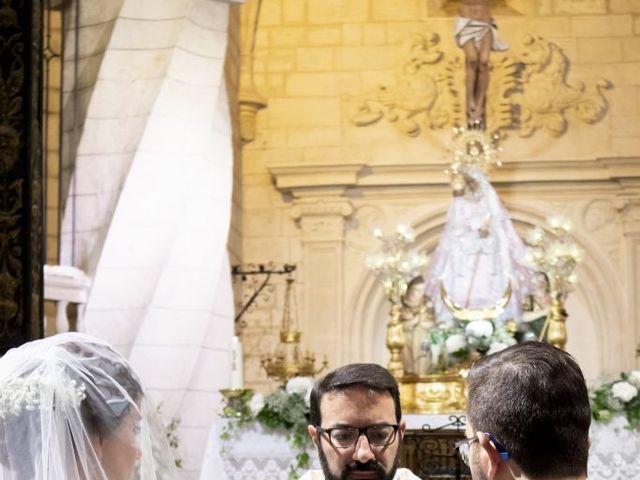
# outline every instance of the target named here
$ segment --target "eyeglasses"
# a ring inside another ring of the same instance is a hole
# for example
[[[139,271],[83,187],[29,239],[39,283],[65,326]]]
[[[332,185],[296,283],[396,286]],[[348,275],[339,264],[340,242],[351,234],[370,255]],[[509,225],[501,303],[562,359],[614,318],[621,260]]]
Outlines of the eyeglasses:
[[[474,435],[474,437],[461,440],[455,443],[455,447],[459,454],[462,461],[468,466],[470,465],[469,460],[469,455],[470,445],[476,441],[478,441],[478,437]],[[509,460],[510,455],[504,446],[499,442],[495,438],[492,434],[487,432],[482,432],[494,446],[503,461]]]
[[[390,425],[384,424],[382,425],[372,425],[361,428],[348,426],[325,429],[321,427],[316,427],[319,434],[326,434],[331,445],[336,448],[346,449],[354,447],[357,443],[361,435],[365,435],[370,445],[374,447],[382,447],[387,446],[394,442],[397,432],[399,429],[399,425]]]

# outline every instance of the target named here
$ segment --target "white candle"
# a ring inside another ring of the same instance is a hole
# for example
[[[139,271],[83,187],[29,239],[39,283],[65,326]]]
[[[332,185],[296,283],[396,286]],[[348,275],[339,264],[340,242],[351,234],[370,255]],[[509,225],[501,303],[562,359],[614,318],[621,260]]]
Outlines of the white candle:
[[[238,336],[234,336],[231,343],[230,353],[231,361],[231,388],[236,389],[243,388],[244,381],[243,380],[243,358],[242,345]]]

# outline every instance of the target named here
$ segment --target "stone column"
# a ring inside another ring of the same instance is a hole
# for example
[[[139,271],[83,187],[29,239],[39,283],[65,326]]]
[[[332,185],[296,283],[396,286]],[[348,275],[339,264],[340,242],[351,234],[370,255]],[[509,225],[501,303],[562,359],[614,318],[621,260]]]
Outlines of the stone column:
[[[0,354],[29,340],[43,336],[42,269],[42,209],[41,104],[42,6],[40,0],[23,1],[19,0],[7,0],[0,7],[0,40],[3,46],[0,52],[0,73],[3,80],[0,84]]]
[[[300,275],[303,285],[304,298],[302,299],[301,326],[303,333],[302,343],[314,350],[317,356],[327,355],[330,362],[329,369],[335,369],[344,357],[341,344],[336,341],[336,337],[343,337],[344,291],[344,276],[343,265],[345,220],[353,213],[353,208],[349,201],[342,198],[325,199],[305,199],[297,201],[291,212],[293,218],[298,221],[302,232],[302,262]]]
[[[640,290],[640,197],[635,197],[623,199],[619,206],[621,214],[624,238],[624,248],[627,252],[622,256],[629,259],[625,266],[625,277],[626,292],[620,292],[628,297],[628,310],[634,330],[635,346],[634,350],[635,356],[635,368],[640,368],[640,314],[638,310],[640,307],[640,302],[637,297],[637,294]],[[627,366],[632,369],[633,364]],[[619,333],[624,336],[624,331]]]

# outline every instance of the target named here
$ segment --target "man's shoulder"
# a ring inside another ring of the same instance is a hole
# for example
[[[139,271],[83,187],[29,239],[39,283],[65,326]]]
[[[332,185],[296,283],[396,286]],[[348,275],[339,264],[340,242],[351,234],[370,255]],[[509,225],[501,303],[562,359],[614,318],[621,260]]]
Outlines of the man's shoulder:
[[[421,480],[417,476],[413,474],[409,469],[399,468],[396,473],[394,480]],[[321,470],[310,470],[302,476],[299,480],[324,480],[324,476]]]
[[[321,470],[311,470],[306,472],[303,476],[298,479],[300,480],[324,480],[324,478],[323,474]]]
[[[420,478],[414,474],[408,469],[403,468],[399,468],[396,473],[394,480],[420,480]]]

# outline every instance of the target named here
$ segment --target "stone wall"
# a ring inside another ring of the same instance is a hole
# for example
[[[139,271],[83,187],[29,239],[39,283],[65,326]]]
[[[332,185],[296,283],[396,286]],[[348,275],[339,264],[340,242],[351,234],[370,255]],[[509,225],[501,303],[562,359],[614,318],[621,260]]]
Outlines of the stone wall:
[[[258,22],[253,63],[255,89],[266,99],[267,107],[256,114],[256,137],[242,152],[244,262],[296,262],[299,314],[304,346],[330,357],[331,367],[354,360],[385,362],[384,331],[387,313],[381,290],[363,266],[363,257],[377,246],[369,231],[375,226],[391,229],[401,220],[415,227],[420,247],[431,250],[439,238],[451,193],[444,171],[450,158],[446,146],[459,113],[462,55],[451,38],[455,2],[408,0],[262,0]],[[640,267],[640,55],[640,1],[558,1],[530,2],[514,0],[496,3],[494,11],[502,38],[512,46],[508,53],[492,55],[492,98],[497,101],[489,125],[502,127],[505,166],[493,175],[494,183],[520,231],[543,223],[546,216],[555,212],[569,215],[575,224],[575,236],[587,252],[578,287],[569,302],[569,350],[578,357],[589,377],[640,365],[635,354],[640,338],[640,317],[637,313],[638,271]],[[273,297],[248,315],[245,336],[247,379],[258,389],[272,388],[259,367],[259,357],[275,347],[284,289],[278,283]],[[418,58],[418,73],[407,73],[407,65]],[[505,104],[511,109],[508,117],[498,115]],[[525,65],[526,76],[511,70]],[[519,95],[507,89],[510,84],[520,89]],[[433,105],[443,107],[440,116]]]

